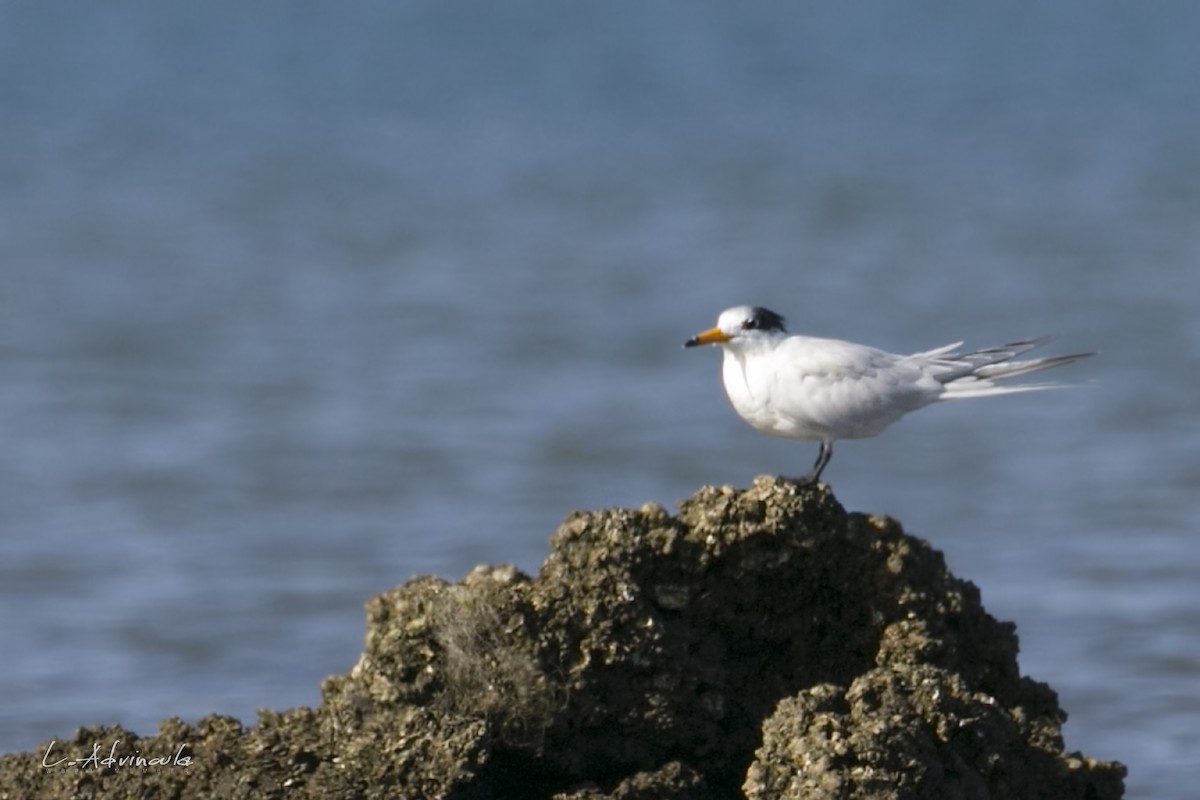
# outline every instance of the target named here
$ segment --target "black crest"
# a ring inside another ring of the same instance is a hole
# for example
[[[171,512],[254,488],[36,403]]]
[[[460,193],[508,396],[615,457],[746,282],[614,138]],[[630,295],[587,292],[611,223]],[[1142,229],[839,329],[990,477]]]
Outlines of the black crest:
[[[743,325],[743,329],[750,330],[759,330],[779,332],[786,332],[784,317],[768,309],[761,307],[752,307],[750,316]]]

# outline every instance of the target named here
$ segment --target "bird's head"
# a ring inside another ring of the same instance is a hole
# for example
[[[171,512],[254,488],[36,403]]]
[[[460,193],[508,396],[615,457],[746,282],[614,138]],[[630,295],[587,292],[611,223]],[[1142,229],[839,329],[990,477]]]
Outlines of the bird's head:
[[[719,315],[716,326],[697,335],[686,342],[684,347],[692,347],[702,345],[744,346],[756,342],[765,342],[786,334],[784,318],[778,314],[765,308],[754,306],[737,306],[726,310]]]

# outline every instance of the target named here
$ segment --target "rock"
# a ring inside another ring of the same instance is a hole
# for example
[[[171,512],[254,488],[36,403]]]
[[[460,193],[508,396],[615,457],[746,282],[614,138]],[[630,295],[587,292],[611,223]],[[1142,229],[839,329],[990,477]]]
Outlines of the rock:
[[[1064,716],[1051,689],[1018,673],[1015,629],[985,613],[975,586],[948,573],[942,555],[891,520],[846,513],[828,491],[761,478],[748,490],[703,488],[672,516],[658,506],[573,514],[552,538],[552,550],[536,579],[509,567],[479,567],[458,584],[423,577],[370,600],[365,651],[349,674],[324,681],[319,708],[261,713],[252,728],[225,717],[207,717],[194,726],[168,719],[155,736],[142,738],[121,729],[81,729],[70,741],[0,758],[0,799],[32,797],[475,798],[554,798],[564,800],[645,800],[693,798],[1120,798],[1125,768],[1065,752],[1060,732]],[[139,766],[115,762],[71,768],[43,765],[47,757],[84,757],[99,742],[105,756],[117,739],[116,755],[184,755],[189,764]]]

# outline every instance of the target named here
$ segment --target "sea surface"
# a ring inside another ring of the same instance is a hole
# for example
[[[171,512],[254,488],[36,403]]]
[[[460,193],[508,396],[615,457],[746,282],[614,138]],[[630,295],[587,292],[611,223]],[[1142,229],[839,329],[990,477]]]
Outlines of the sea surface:
[[[605,2],[0,3],[0,752],[27,750],[83,725],[120,723],[148,735],[164,717],[229,713],[252,725],[256,709],[318,704],[321,679],[349,670],[361,650],[365,600],[418,574],[457,579],[484,561],[537,572],[557,524],[572,510],[678,502],[704,484],[747,486],[758,473],[800,474],[813,462],[816,445],[767,439],[739,422],[722,395],[717,352],[680,349],[726,306],[757,302],[787,316],[792,330],[912,352],[963,339],[979,347],[1047,333],[1059,336],[1048,352],[1101,351],[1055,376],[1080,388],[923,409],[876,439],[840,443],[825,476],[847,509],[891,515],[944,551],[954,572],[978,585],[990,612],[1019,626],[1022,670],[1060,692],[1068,748],[1129,765],[1129,798],[1188,798],[1200,780],[1200,34],[1200,4],[1069,0],[1052,4]]]

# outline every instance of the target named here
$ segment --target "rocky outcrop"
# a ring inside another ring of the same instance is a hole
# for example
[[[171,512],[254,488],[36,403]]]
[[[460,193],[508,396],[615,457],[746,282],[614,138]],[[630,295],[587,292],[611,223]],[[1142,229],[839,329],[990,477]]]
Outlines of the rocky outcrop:
[[[825,487],[801,489],[764,477],[747,490],[703,488],[672,516],[658,506],[573,514],[553,537],[551,553],[535,579],[509,567],[479,567],[458,584],[419,578],[369,601],[365,652],[348,675],[327,679],[319,708],[264,713],[249,729],[230,718],[211,716],[192,726],[171,718],[146,739],[119,729],[83,729],[69,741],[0,759],[0,798],[48,797],[305,798],[554,798],[564,800],[685,798],[1038,798],[1105,800],[1122,797],[1124,767],[1065,752],[1060,729],[1065,716],[1052,689],[1018,673],[1015,629],[984,612],[976,587],[949,574],[941,554],[888,519],[846,513]],[[119,762],[119,758],[143,758],[182,757],[188,764]],[[54,761],[91,756],[100,742],[98,762],[67,767]]]

